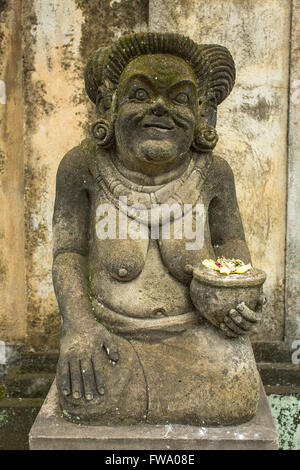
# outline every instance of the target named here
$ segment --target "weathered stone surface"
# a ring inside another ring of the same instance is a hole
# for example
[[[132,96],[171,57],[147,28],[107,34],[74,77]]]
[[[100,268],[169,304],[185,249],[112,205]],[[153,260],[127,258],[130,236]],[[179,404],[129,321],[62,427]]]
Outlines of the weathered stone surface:
[[[90,52],[101,45],[106,44],[124,32],[130,32],[145,25],[147,18],[147,9],[143,0],[115,2],[94,0],[87,2],[79,0],[53,1],[29,0],[23,3],[24,45],[24,62],[23,66],[25,139],[24,144],[25,174],[25,206],[27,315],[26,324],[26,342],[35,348],[54,348],[58,346],[58,332],[60,322],[56,300],[53,292],[51,274],[52,229],[51,225],[55,186],[55,177],[59,161],[67,150],[81,141],[89,131],[86,118],[94,117],[94,111],[88,103],[83,84],[83,68]]]
[[[217,124],[220,140],[215,150],[229,162],[236,178],[237,194],[245,229],[246,237],[255,266],[264,269],[267,273],[267,280],[264,287],[268,302],[264,309],[263,322],[254,339],[281,340],[283,336],[284,312],[286,173],[287,150],[286,145],[289,66],[290,2],[286,0],[245,2],[218,0],[213,2],[176,0],[168,3],[157,0],[149,0],[149,29],[156,31],[173,31],[186,34],[198,42],[223,44],[232,52],[237,68],[236,85],[231,95],[220,107]],[[293,284],[294,294],[290,289],[291,302],[297,302],[295,294],[295,284]],[[295,40],[295,51],[299,48]],[[299,67],[295,64],[295,75]],[[295,108],[295,120],[297,115]]]
[[[242,298],[249,308],[255,309],[258,297],[263,295],[262,286],[267,276],[264,271],[253,269],[249,272],[235,276],[227,276],[224,280],[224,276],[220,273],[209,269],[204,270],[195,268],[190,290],[192,299],[199,312],[208,319],[211,319],[212,323],[218,326],[223,322],[227,314],[231,309],[235,309]],[[216,299],[218,303],[216,306]]]
[[[84,132],[80,123],[85,120],[86,110],[81,94],[80,66],[81,60],[79,51],[83,16],[73,0],[62,2],[44,2],[40,0],[31,0],[23,3],[24,39],[24,103],[25,137],[24,141],[26,245],[25,257],[26,261],[27,309],[27,343],[34,347],[56,348],[58,344],[59,315],[51,281],[51,224],[55,179],[55,167],[62,153],[74,140],[82,138]]]
[[[107,44],[125,32],[159,28],[179,30],[192,35],[196,39],[223,43],[233,51],[239,70],[236,90],[221,108],[219,127],[221,137],[218,147],[233,167],[237,182],[238,198],[241,205],[246,234],[250,247],[261,247],[254,255],[255,265],[263,267],[268,262],[268,278],[266,286],[269,302],[265,309],[264,329],[256,336],[261,339],[282,339],[283,327],[283,297],[284,219],[285,193],[284,186],[286,153],[284,148],[286,121],[290,1],[228,2],[172,2],[172,7],[164,3],[150,1],[148,13],[147,1],[123,2],[69,0],[62,2],[23,1],[23,19],[21,13],[21,4],[18,0],[1,4],[1,79],[0,105],[5,127],[0,150],[3,206],[10,208],[4,212],[0,242],[3,246],[0,271],[3,282],[1,320],[1,339],[13,340],[26,338],[33,347],[53,348],[58,346],[59,316],[55,298],[51,289],[51,214],[54,196],[55,173],[60,159],[64,152],[85,135],[87,118],[95,115],[84,94],[82,83],[82,69],[89,53],[101,44]],[[291,276],[287,278],[287,334],[291,339],[297,337],[297,294],[299,287],[297,271],[298,236],[297,221],[297,182],[292,178],[297,172],[297,121],[292,116],[297,116],[298,79],[297,54],[298,43],[297,22],[298,2],[293,2],[292,61],[296,61],[291,70],[291,107],[290,158],[289,187],[293,187],[288,202],[288,225],[293,232],[288,250]],[[22,144],[25,141],[26,221],[26,256],[28,308],[27,317],[24,293],[24,244],[23,169]],[[9,26],[14,15],[18,25],[23,20],[23,61],[21,35],[9,36],[14,31],[21,31],[21,27]],[[16,110],[12,105],[13,95],[16,95]],[[261,203],[261,193],[266,192],[265,202]],[[25,122],[25,140],[22,134],[23,122]],[[267,226],[260,222],[265,219],[270,221]],[[22,93],[24,98],[24,116],[22,108]],[[12,109],[12,120],[7,114]],[[10,61],[11,53],[16,60]],[[23,68],[23,86],[22,79],[21,61]],[[229,127],[231,139],[227,138]],[[18,232],[17,240],[12,236]],[[274,196],[277,202],[272,204]]]
[[[53,282],[63,321],[57,375],[58,394],[63,410],[72,418],[91,424],[148,424],[231,425],[249,421],[256,413],[259,396],[259,377],[248,336],[261,318],[264,297],[261,289],[266,277],[263,271],[251,268],[246,274],[212,273],[202,265],[203,258],[238,258],[246,263],[251,261],[237,202],[233,174],[227,162],[212,153],[218,140],[216,126],[217,107],[228,97],[234,85],[235,66],[230,52],[223,46],[198,44],[180,34],[156,33],[138,33],[124,36],[110,46],[95,51],[88,60],[85,70],[86,93],[96,106],[98,117],[91,130],[92,139],[87,139],[67,153],[60,163],[57,175],[53,225]],[[188,220],[194,223],[193,233],[187,233]]]
[[[196,450],[200,449],[219,450],[269,450],[278,448],[278,438],[263,389],[261,389],[261,397],[257,414],[251,421],[243,425],[222,427],[200,427],[170,424],[166,425],[96,426],[77,425],[63,420],[59,405],[55,383],[54,383],[30,432],[29,443],[31,450],[139,450]]]
[[[263,342],[257,341],[259,342],[252,342],[252,345],[256,361],[257,362],[267,362],[271,363],[275,362],[280,363],[291,363],[291,357],[292,353],[290,344],[279,341],[273,342]]]
[[[5,378],[5,397],[10,398],[44,398],[47,394],[52,383],[53,382],[54,374],[28,373],[22,373],[19,367],[15,367],[10,370],[8,374]]]
[[[289,341],[300,338],[300,272],[300,233],[299,220],[300,200],[299,183],[298,179],[300,172],[300,132],[299,125],[300,103],[300,27],[299,23],[300,5],[299,0],[292,1],[291,50],[290,87],[289,127],[288,132],[288,174],[287,215],[286,259],[286,326],[285,335]]]
[[[0,314],[0,338],[4,341],[12,340],[17,341],[24,338],[26,327],[25,295],[24,282],[25,278],[24,257],[24,201],[23,148],[22,144],[23,136],[22,53],[21,47],[22,43],[22,3],[18,0],[2,3],[0,14],[0,79],[1,85],[0,116],[0,203],[2,208],[0,226],[0,293],[1,297]]]
[[[49,351],[45,353],[24,352],[21,357],[20,362],[20,367],[22,372],[32,373],[36,373],[40,372],[45,373],[56,373],[56,368],[58,357],[58,352],[49,352]]]
[[[264,384],[273,385],[280,385],[294,387],[300,387],[300,368],[298,364],[286,363],[259,363],[259,370],[262,380]]]

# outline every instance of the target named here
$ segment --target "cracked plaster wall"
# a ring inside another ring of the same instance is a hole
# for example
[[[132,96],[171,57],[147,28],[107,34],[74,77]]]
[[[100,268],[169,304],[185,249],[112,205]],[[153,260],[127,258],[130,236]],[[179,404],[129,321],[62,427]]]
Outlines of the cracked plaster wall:
[[[7,86],[5,91],[0,81],[0,109],[2,137],[0,147],[1,204],[6,207],[0,231],[0,276],[2,280],[2,301],[0,336],[5,341],[24,340],[28,346],[37,349],[57,347],[60,320],[51,280],[51,224],[57,166],[63,155],[87,135],[88,123],[94,119],[94,112],[85,94],[83,84],[83,67],[90,52],[125,33],[149,29],[182,32],[203,43],[215,42],[227,46],[235,58],[237,69],[237,83],[230,97],[220,106],[218,124],[220,139],[216,151],[228,160],[235,174],[238,198],[248,240],[255,265],[267,271],[266,293],[269,300],[261,327],[255,338],[265,340],[282,340],[284,332],[284,287],[286,212],[287,137],[290,14],[291,1],[287,0],[219,0],[212,2],[189,0],[176,0],[172,2],[153,0],[88,0],[25,0],[1,1],[0,2],[0,53],[3,57],[0,68],[0,79]]]

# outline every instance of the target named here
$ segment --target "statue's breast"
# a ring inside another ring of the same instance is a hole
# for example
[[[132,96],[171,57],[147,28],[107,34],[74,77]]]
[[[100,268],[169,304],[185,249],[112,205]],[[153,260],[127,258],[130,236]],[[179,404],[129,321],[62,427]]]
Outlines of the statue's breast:
[[[170,225],[170,231],[168,227],[162,226],[160,233],[159,245],[162,258],[165,265],[173,276],[180,281],[186,283],[190,281],[192,276],[192,268],[201,265],[202,260],[208,257],[214,256],[211,244],[206,205],[199,199],[198,203],[192,208],[183,213],[182,218],[174,220]]]
[[[148,233],[148,228],[144,231],[143,236],[139,238],[135,224],[129,217],[117,208],[102,194],[97,199],[93,209],[92,230],[92,237],[94,245],[94,253],[101,265],[109,272],[112,277],[121,281],[129,281],[137,277],[143,269],[147,254],[149,242]]]
[[[207,218],[207,207],[199,200],[195,206],[187,206],[181,213],[179,208],[175,218],[167,214],[164,218],[164,223],[156,227],[150,226],[151,215],[148,211],[148,223],[142,223],[141,219],[129,217],[124,211],[116,207],[102,193],[97,197],[93,212],[92,236],[94,245],[93,253],[104,269],[109,272],[112,277],[120,281],[129,281],[134,279],[143,271],[149,246],[149,238],[158,239],[158,245],[162,262],[176,279],[187,284],[191,279],[191,267],[199,266],[203,259],[213,255]]]

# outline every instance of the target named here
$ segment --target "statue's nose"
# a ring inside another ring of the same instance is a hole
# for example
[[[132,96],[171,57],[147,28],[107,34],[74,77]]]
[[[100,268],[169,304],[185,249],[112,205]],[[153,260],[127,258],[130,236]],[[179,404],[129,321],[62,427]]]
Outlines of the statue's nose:
[[[157,116],[163,116],[167,114],[168,112],[168,110],[164,102],[161,98],[158,98],[152,106],[152,112]]]

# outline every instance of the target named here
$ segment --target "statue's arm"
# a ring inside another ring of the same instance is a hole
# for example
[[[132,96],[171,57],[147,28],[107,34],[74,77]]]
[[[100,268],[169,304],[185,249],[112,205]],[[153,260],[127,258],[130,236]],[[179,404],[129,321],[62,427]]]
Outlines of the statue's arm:
[[[215,165],[215,173],[214,177],[215,185],[215,189],[213,193],[213,197],[210,203],[208,212],[211,240],[215,253],[216,257],[223,256],[227,258],[237,258],[241,259],[246,263],[251,262],[251,256],[246,241],[242,222],[237,201],[234,179],[233,173],[228,163],[224,160],[217,157]]]
[[[53,280],[55,292],[59,305],[64,324],[74,326],[81,323],[82,319],[88,320],[93,318],[91,307],[88,299],[87,282],[87,272],[86,261],[88,245],[89,204],[87,191],[83,184],[85,168],[80,164],[81,154],[74,149],[64,157],[59,166],[56,181],[56,194],[53,219]]]
[[[215,165],[213,178],[215,186],[212,199],[209,208],[209,222],[212,246],[214,247],[216,257],[223,256],[227,258],[237,258],[242,260],[246,263],[251,262],[251,256],[245,238],[244,231],[237,200],[233,173],[228,163],[224,160],[217,157],[215,161]],[[228,337],[233,338],[243,335],[250,334],[256,324],[260,321],[262,306],[265,300],[263,295],[258,302],[257,310],[253,311],[243,302],[240,303],[225,316],[224,322],[220,324],[220,328]]]
[[[60,350],[60,356],[58,366],[57,383],[59,391],[66,397],[77,400],[83,396],[87,400],[92,400],[104,392],[104,384],[102,371],[103,349],[105,348],[109,358],[114,361],[118,360],[117,350],[108,331],[95,320],[89,299],[87,282],[88,278],[87,270],[88,236],[90,209],[87,184],[90,177],[81,154],[77,149],[73,149],[63,159],[58,169],[56,185],[56,195],[53,220],[53,283],[63,321],[61,329]]]

